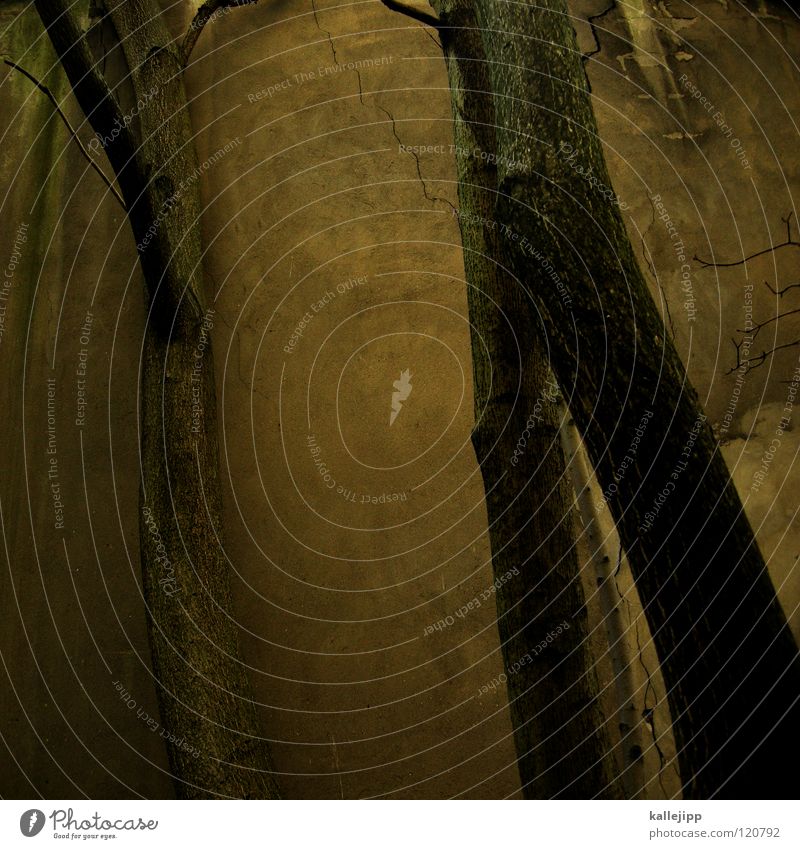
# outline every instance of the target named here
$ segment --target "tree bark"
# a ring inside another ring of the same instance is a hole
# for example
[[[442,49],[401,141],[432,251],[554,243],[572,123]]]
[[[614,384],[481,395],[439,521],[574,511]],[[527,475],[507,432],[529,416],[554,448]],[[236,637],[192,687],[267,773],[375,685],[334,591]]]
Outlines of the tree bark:
[[[623,600],[618,590],[614,576],[614,565],[603,537],[589,484],[590,474],[580,448],[580,438],[571,415],[561,417],[561,440],[568,468],[572,478],[576,500],[589,552],[589,566],[594,576],[605,630],[607,635],[616,699],[616,715],[622,753],[621,779],[627,798],[640,798],[645,785],[644,758],[642,742],[642,719],[644,710],[641,697],[637,691],[633,669],[633,656],[622,611]]]
[[[444,24],[440,31],[450,80],[459,186],[459,219],[463,243],[472,343],[476,423],[471,437],[484,480],[502,651],[523,792],[527,798],[589,798],[619,796],[609,753],[609,739],[598,696],[597,680],[587,640],[587,617],[573,530],[570,493],[560,441],[557,388],[549,379],[541,320],[528,294],[507,268],[510,251],[492,224],[497,174],[491,158],[495,154],[494,111],[480,35],[469,0],[437,0],[433,4]]]
[[[603,191],[610,184],[576,40],[564,0],[542,0],[534,6],[489,0],[474,0],[495,96],[499,166],[496,218],[512,252],[512,265],[544,315],[551,361],[612,509],[655,642],[668,694],[685,797],[784,798],[793,791],[774,764],[797,761],[800,736],[800,659],[738,495],[677,353],[669,339],[637,263],[620,214]],[[632,454],[634,432],[650,413],[643,437]],[[570,162],[561,142],[569,144],[578,155]]]
[[[260,736],[251,688],[240,654],[237,629],[231,609],[229,567],[223,547],[221,496],[219,480],[215,381],[210,338],[211,314],[206,312],[203,285],[196,162],[182,77],[182,55],[167,31],[158,6],[150,0],[107,3],[109,14],[122,44],[138,102],[146,104],[138,111],[142,140],[138,146],[100,72],[66,3],[37,0],[36,6],[84,112],[99,136],[115,139],[104,146],[122,190],[147,289],[149,311],[141,372],[141,442],[140,537],[142,570],[151,650],[163,725],[174,737],[166,746],[179,797],[276,798],[266,741]]]

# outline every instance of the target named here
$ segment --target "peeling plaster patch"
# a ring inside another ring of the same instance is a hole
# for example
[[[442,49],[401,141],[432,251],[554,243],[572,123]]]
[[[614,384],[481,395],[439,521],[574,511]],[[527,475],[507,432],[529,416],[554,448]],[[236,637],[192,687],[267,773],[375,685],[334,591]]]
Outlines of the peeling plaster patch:
[[[626,61],[630,60],[638,65],[642,68],[654,68],[659,67],[664,68],[664,64],[654,55],[649,54],[641,50],[621,54],[616,57],[622,68],[623,72],[627,74]]]
[[[770,20],[781,21],[781,17],[771,14],[768,10],[765,0],[759,0],[758,9],[755,13],[755,17],[761,20]]]
[[[624,30],[627,30],[629,51],[615,56],[624,75],[635,74],[635,69],[627,67],[629,60],[636,66],[646,87],[658,103],[666,103],[667,94],[675,88],[669,65],[670,54],[664,43],[669,42],[676,44],[668,50],[680,48],[682,43],[672,31],[673,18],[670,16],[659,19],[661,15],[653,16],[654,8],[652,0],[627,0],[619,5],[622,16]]]
[[[617,61],[620,63],[623,73],[627,74],[626,61],[634,59],[634,52],[628,52],[630,53],[620,54],[616,56]]]

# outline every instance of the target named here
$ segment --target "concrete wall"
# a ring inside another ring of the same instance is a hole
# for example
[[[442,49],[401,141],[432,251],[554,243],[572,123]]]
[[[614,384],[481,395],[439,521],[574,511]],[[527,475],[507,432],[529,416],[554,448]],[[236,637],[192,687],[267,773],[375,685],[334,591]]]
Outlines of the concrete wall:
[[[234,571],[236,608],[281,786],[289,797],[504,797],[519,793],[505,693],[476,694],[502,670],[494,612],[482,485],[469,440],[472,417],[471,367],[451,143],[449,95],[440,50],[429,32],[373,1],[342,4],[288,1],[233,11],[208,24],[186,75],[202,177],[203,221],[220,404],[228,552]],[[142,285],[124,215],[37,90],[7,68],[0,79],[3,267],[12,256],[18,225],[27,223],[0,336],[1,397],[8,414],[0,483],[6,611],[0,635],[9,686],[2,689],[2,733],[12,758],[0,781],[2,796],[167,796],[172,792],[160,732],[146,722],[157,715],[138,574],[136,394],[144,319]],[[629,225],[679,348],[714,420],[722,422],[737,384],[730,338],[743,325],[746,293],[757,321],[767,319],[777,303],[762,282],[794,283],[796,248],[790,246],[731,269],[702,269],[691,256],[731,262],[782,240],[796,178],[797,24],[786,13],[709,3],[616,5],[590,28],[585,19],[604,10],[599,3],[575,7],[582,48],[601,48],[588,65],[615,190],[630,207]],[[788,611],[797,605],[794,434],[788,427],[762,486],[749,490],[784,408],[799,350],[788,348],[740,381],[724,449]],[[649,796],[672,796],[678,789],[661,681],[625,568],[619,578],[642,661],[638,674],[659,746],[648,746]],[[51,84],[86,143],[92,134],[70,96],[33,12],[17,2],[0,4],[1,50]],[[790,318],[760,330],[756,351],[800,335]],[[409,368],[413,389],[393,424],[388,423],[394,382]],[[425,636],[426,629],[484,593],[483,603],[451,627]],[[184,32],[196,4],[180,2],[166,9],[173,32]],[[720,110],[747,153],[748,169],[705,106]],[[681,262],[662,219],[665,209],[686,249]],[[109,54],[108,74],[124,73],[117,56]],[[83,390],[88,404],[82,426],[76,423]],[[604,659],[598,668],[605,687],[611,675]],[[692,98],[686,79],[707,99]],[[134,704],[120,699],[118,681]]]

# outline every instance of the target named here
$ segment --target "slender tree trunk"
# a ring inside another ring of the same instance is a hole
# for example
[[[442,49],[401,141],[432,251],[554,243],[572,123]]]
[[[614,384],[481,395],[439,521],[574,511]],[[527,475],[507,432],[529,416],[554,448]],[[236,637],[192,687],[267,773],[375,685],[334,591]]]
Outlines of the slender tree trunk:
[[[609,646],[609,654],[614,678],[617,724],[620,732],[623,767],[621,778],[627,798],[640,798],[645,783],[642,727],[643,705],[635,684],[633,669],[633,656],[628,639],[622,609],[623,602],[614,579],[615,566],[609,554],[599,523],[597,512],[589,485],[590,475],[580,447],[580,437],[571,415],[564,414],[561,423],[561,438],[566,460],[573,482],[579,512],[589,553],[589,565],[594,575],[601,612]]]
[[[166,744],[179,797],[271,798],[277,795],[266,744],[259,731],[247,670],[240,658],[238,633],[231,609],[228,563],[223,549],[218,457],[215,382],[210,340],[211,316],[205,313],[195,157],[182,78],[182,58],[166,29],[158,5],[150,0],[134,0],[106,4],[128,62],[137,100],[145,104],[138,112],[143,143],[137,146],[130,132],[119,131],[120,110],[97,68],[67,3],[37,0],[36,5],[84,112],[100,136],[115,138],[104,147],[121,187],[146,284],[150,311],[144,344],[141,385],[141,558],[151,649],[164,728],[174,736]]]
[[[433,4],[448,26],[440,30],[450,79],[459,185],[459,218],[463,241],[472,341],[476,424],[471,437],[484,479],[493,567],[497,586],[498,624],[523,791],[527,798],[588,798],[618,796],[606,726],[599,703],[597,679],[587,640],[587,617],[572,524],[571,499],[559,437],[558,388],[549,380],[541,321],[527,292],[506,268],[509,251],[492,223],[496,189],[496,169],[490,162],[495,150],[493,106],[480,36],[469,0],[438,0]]]
[[[512,265],[545,317],[551,361],[613,511],[659,655],[673,719],[684,793],[688,797],[785,797],[793,791],[775,764],[796,762],[800,753],[800,663],[797,649],[724,462],[642,276],[618,210],[602,192],[610,184],[575,36],[564,0],[542,0],[534,6],[490,0],[474,0],[495,96],[499,169],[496,217],[512,253]],[[634,448],[634,432],[646,420],[645,434]]]

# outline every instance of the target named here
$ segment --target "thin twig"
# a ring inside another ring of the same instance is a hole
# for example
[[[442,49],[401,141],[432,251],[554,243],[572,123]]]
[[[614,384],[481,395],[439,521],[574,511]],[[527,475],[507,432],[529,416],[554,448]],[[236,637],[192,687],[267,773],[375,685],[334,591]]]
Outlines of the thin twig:
[[[732,341],[737,350],[737,365],[729,369],[725,375],[730,375],[740,368],[744,368],[745,374],[751,370],[763,365],[767,358],[774,356],[777,352],[788,349],[800,346],[800,340],[796,340],[783,344],[775,346],[768,350],[764,350],[758,355],[740,360],[738,351],[741,347],[741,343],[737,346],[735,340]]]
[[[800,243],[792,238],[791,227],[791,220],[794,213],[790,212],[787,218],[782,218],[783,223],[787,225],[787,237],[785,241],[779,244],[771,246],[747,256],[740,260],[731,262],[721,262],[707,261],[702,259],[696,255],[693,257],[694,261],[700,263],[703,268],[712,268],[733,267],[743,265],[755,258],[778,250],[785,247],[800,247]]]
[[[396,0],[381,0],[382,3],[389,9],[409,17],[421,23],[438,30],[443,24],[442,20],[434,14],[429,12],[414,8]]]
[[[240,7],[257,3],[259,0],[209,0],[201,5],[188,28],[181,47],[182,63],[184,67],[188,64],[190,55],[205,26],[220,9]]]
[[[771,286],[768,281],[764,281],[764,285],[775,295],[781,298],[789,291],[796,288],[800,288],[800,283],[794,283],[786,286],[779,290]]]
[[[41,91],[46,95],[69,132],[71,136],[92,168],[96,171],[112,193],[123,209],[127,211],[127,207],[122,197],[83,144],[57,100],[49,88],[23,67],[5,57],[4,63],[19,72],[27,78]]]
[[[760,330],[772,323],[786,317],[800,313],[800,308],[796,308],[775,315],[761,322],[754,323],[752,330],[752,339],[754,340],[757,336]],[[747,330],[741,330],[737,329],[737,332],[744,334],[748,332]]]
[[[148,178],[141,170],[137,161],[138,144],[130,127],[125,124],[124,116],[118,101],[98,67],[98,63],[74,11],[74,0],[34,0],[35,7],[69,81],[76,99],[95,132],[102,138],[113,134],[115,142],[104,149],[113,169],[123,197],[128,197],[126,186],[132,186],[138,179],[145,184]]]
[[[744,374],[762,365],[771,357],[780,351],[800,346],[800,340],[794,340],[787,343],[777,345],[754,356],[742,357],[742,351],[745,341],[749,341],[747,352],[763,328],[781,319],[800,313],[800,307],[781,312],[744,330],[737,329],[737,333],[741,334],[741,340],[731,339],[736,355],[735,364],[726,372],[727,376],[742,369]],[[695,255],[694,260],[698,262],[705,268],[717,268],[742,266],[754,259],[777,251],[786,247],[800,247],[800,243],[792,235],[792,220],[795,212],[790,211],[788,215],[780,218],[786,227],[786,239],[782,242],[765,248],[747,256],[740,260],[731,262],[717,262],[704,260]],[[767,280],[764,284],[774,296],[781,298],[790,291],[800,287],[800,283],[789,284],[779,289],[777,285],[773,287]]]

